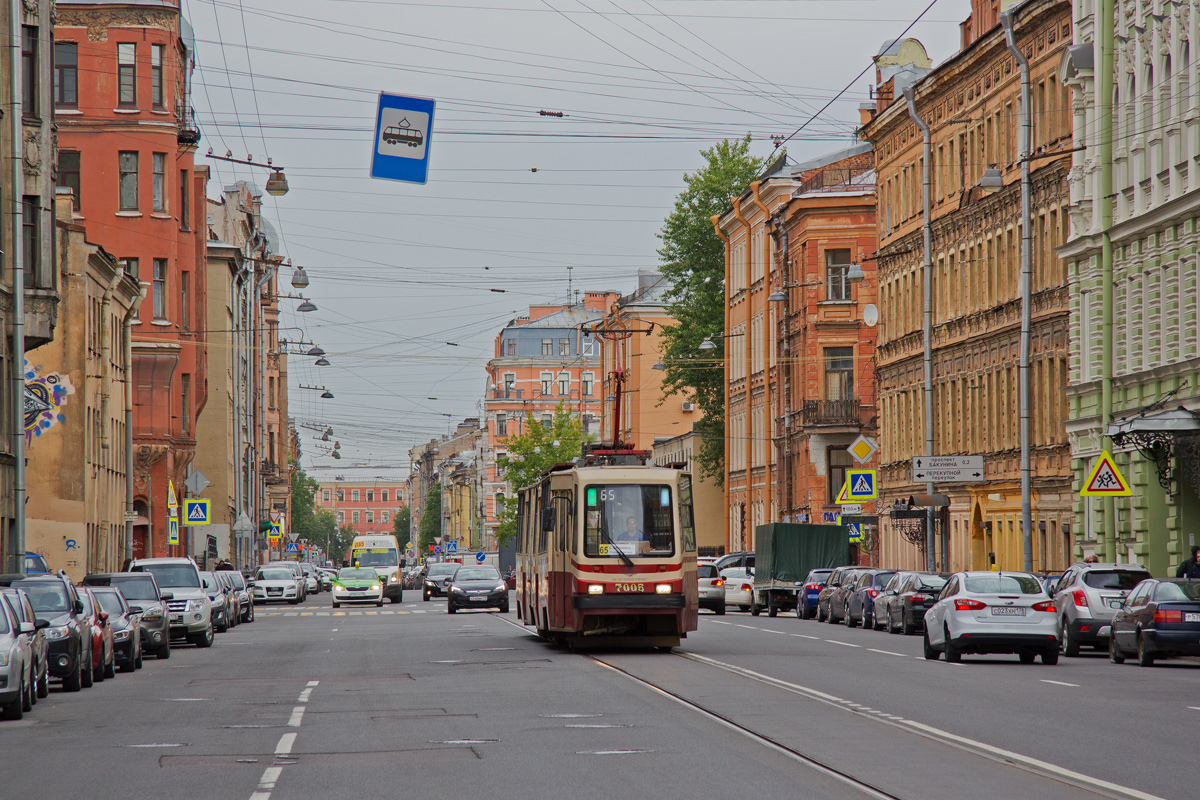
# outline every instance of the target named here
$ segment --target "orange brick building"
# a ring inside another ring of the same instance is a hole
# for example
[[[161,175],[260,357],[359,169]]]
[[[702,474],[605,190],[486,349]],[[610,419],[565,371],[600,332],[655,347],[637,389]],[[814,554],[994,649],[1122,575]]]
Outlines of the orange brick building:
[[[58,183],[75,191],[75,219],[87,227],[89,239],[120,259],[126,271],[152,287],[134,326],[133,345],[135,493],[134,557],[193,554],[203,549],[202,540],[187,551],[185,530],[181,528],[179,545],[168,545],[168,481],[173,481],[181,502],[183,480],[194,456],[196,419],[206,400],[205,317],[205,190],[207,167],[196,168],[192,159],[199,136],[189,104],[193,48],[178,5],[135,6],[59,4],[55,38],[55,113],[59,131]]]
[[[334,511],[339,525],[350,525],[357,535],[382,534],[390,535],[394,532],[393,519],[396,513],[408,504],[406,483],[402,480],[384,480],[352,477],[348,480],[339,480],[320,482],[316,495],[316,503],[319,508],[326,508]]]

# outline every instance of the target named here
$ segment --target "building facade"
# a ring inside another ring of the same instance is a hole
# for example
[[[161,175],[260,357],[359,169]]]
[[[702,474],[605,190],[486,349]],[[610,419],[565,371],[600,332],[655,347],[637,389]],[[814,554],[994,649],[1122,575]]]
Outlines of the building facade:
[[[1065,426],[1068,343],[1068,273],[1054,250],[1067,239],[1067,175],[1072,128],[1068,93],[1056,76],[1060,55],[1070,40],[1071,6],[1062,0],[1029,0],[1020,4],[974,0],[960,52],[933,71],[896,71],[897,43],[880,52],[875,114],[860,132],[875,148],[878,194],[880,324],[877,345],[881,440],[880,498],[886,507],[924,494],[926,486],[913,479],[912,458],[926,455],[923,319],[925,290],[922,199],[923,137],[901,93],[906,84],[912,91],[917,115],[930,127],[932,278],[930,285],[933,455],[983,455],[985,470],[979,483],[938,483],[935,490],[950,497],[949,509],[938,513],[932,560],[938,570],[1023,568],[1024,558],[1021,524],[1019,390],[1021,224],[1019,131],[1020,125],[1020,71],[1006,44],[997,13],[1011,6],[1015,12],[1015,41],[1030,63],[1033,128],[1031,162],[1033,232],[1030,379],[1034,570],[1061,569],[1072,560],[1072,474]],[[897,568],[923,568],[927,562],[925,519],[884,518],[881,561]],[[986,169],[998,170],[1002,185],[992,193],[980,183]]]
[[[319,508],[331,510],[336,514],[338,526],[349,525],[357,535],[382,534],[389,535],[394,532],[394,516],[407,505],[407,485],[401,480],[349,475],[335,475],[333,480],[321,480],[316,495],[316,503]]]
[[[1139,561],[1157,576],[1170,575],[1200,537],[1200,276],[1196,257],[1200,232],[1200,109],[1195,92],[1200,83],[1196,61],[1190,58],[1190,42],[1200,40],[1200,12],[1195,3],[1086,1],[1075,4],[1072,47],[1061,59],[1062,74],[1073,94],[1074,126],[1079,147],[1069,173],[1071,240],[1058,251],[1066,261],[1071,293],[1069,423],[1073,477],[1080,488],[1102,449],[1110,449],[1134,493],[1115,499],[1080,498],[1075,501],[1076,556],[1095,554],[1103,561]],[[1112,61],[1101,60],[1107,48]],[[1113,18],[1101,18],[1106,7]]]
[[[701,433],[692,431],[672,437],[660,437],[652,443],[652,459],[655,466],[679,469],[692,476],[692,503],[696,534],[697,552],[700,557],[715,557],[726,553],[726,533],[723,526],[725,502],[723,489],[711,478],[702,477],[694,456],[701,446]]]

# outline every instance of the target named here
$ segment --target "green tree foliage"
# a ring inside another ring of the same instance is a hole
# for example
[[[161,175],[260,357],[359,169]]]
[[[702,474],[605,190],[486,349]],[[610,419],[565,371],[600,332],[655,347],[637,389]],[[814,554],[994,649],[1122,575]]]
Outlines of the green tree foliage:
[[[412,512],[410,507],[404,506],[396,512],[393,518],[393,532],[397,539],[400,548],[402,549],[410,542]]]
[[[724,213],[762,169],[764,161],[749,154],[750,137],[735,141],[725,140],[702,152],[706,164],[694,174],[682,176],[686,187],[677,197],[674,208],[660,229],[660,270],[673,284],[667,295],[668,309],[677,322],[663,330],[665,374],[662,384],[667,395],[681,395],[699,405],[704,417],[694,427],[704,437],[696,457],[702,474],[723,482],[725,423],[724,394],[726,341],[723,337],[725,298],[725,268],[724,245],[715,232],[710,217]],[[715,350],[702,351],[698,347],[707,337],[718,346]]]
[[[300,538],[315,539],[311,534],[314,530],[317,508],[315,500],[319,487],[316,480],[307,475],[302,469],[296,466],[291,477],[291,510],[288,531],[297,533]]]
[[[535,483],[544,471],[556,463],[570,462],[582,455],[582,445],[585,440],[581,421],[573,417],[561,402],[556,409],[551,424],[547,427],[529,414],[522,435],[510,437],[504,442],[509,454],[497,460],[501,477],[515,491]],[[499,522],[496,537],[501,546],[509,544],[516,535],[516,519],[517,505],[515,496],[505,498],[497,512]]]
[[[436,537],[441,534],[441,520],[442,496],[440,483],[430,487],[425,500],[425,506],[419,524],[419,550],[421,554],[426,553]]]

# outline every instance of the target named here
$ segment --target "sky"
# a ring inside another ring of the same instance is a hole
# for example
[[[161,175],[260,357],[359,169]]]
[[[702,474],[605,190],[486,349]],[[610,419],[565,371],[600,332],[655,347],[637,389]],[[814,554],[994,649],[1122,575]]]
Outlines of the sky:
[[[699,152],[724,138],[752,137],[752,154],[767,157],[781,137],[792,160],[804,160],[854,144],[859,104],[869,101],[873,57],[884,42],[903,34],[920,39],[936,64],[955,54],[968,0],[634,0],[182,0],[197,41],[192,99],[203,135],[196,161],[211,167],[210,198],[238,179],[264,185],[267,171],[204,158],[206,150],[284,166],[291,191],[279,199],[264,195],[264,216],[279,233],[275,249],[306,270],[311,283],[303,292],[319,310],[297,313],[298,300],[281,299],[281,338],[320,345],[331,365],[317,368],[311,356],[289,356],[289,409],[299,429],[304,469],[357,464],[382,470],[407,469],[409,448],[438,436],[464,417],[479,416],[496,334],[530,305],[567,302],[571,290],[633,290],[639,270],[656,268],[659,230],[688,174],[704,163]],[[428,182],[424,185],[378,180],[368,176],[379,92],[435,99]],[[331,426],[343,460],[335,462],[317,437]],[[286,267],[279,285],[294,294]]]

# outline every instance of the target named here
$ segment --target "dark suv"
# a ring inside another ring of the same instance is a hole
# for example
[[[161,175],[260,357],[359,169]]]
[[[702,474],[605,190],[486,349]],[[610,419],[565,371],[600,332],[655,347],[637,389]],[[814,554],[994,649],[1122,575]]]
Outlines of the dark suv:
[[[141,650],[155,654],[157,658],[164,659],[170,656],[167,601],[174,598],[170,591],[160,591],[154,575],[148,572],[133,573],[103,573],[86,575],[81,584],[87,586],[109,586],[118,588],[131,608],[131,614],[139,614],[135,609],[140,608],[139,623],[141,642]]]
[[[44,632],[48,645],[48,665],[51,676],[62,680],[64,690],[70,692],[79,691],[82,687],[91,685],[92,632],[90,623],[83,617],[83,606],[76,589],[64,573],[55,574],[29,575],[12,574],[0,576],[0,584],[23,589],[29,597],[38,621],[47,621],[49,625]]]

